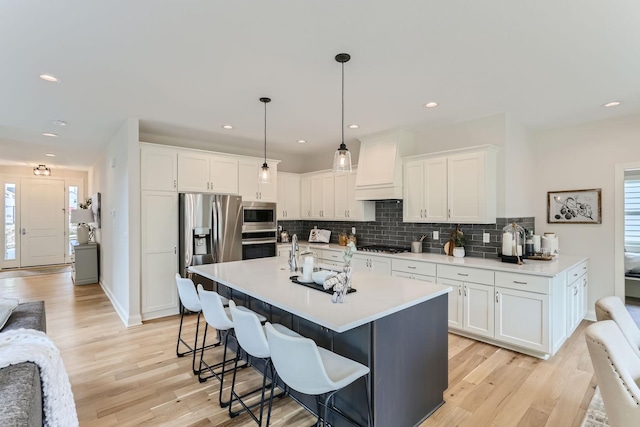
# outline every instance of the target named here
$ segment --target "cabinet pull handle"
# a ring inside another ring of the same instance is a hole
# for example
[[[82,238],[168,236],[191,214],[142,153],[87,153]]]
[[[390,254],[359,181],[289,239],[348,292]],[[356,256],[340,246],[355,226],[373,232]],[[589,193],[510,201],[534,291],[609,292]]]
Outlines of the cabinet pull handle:
[[[457,275],[466,277],[470,274],[463,273],[457,273]]]
[[[447,215],[449,219],[451,217],[450,210],[449,208],[448,210],[448,214]]]
[[[518,284],[526,285],[527,283],[528,282],[516,281],[514,279],[513,283]]]
[[[496,303],[499,303],[499,294],[500,293],[496,292]]]
[[[414,266],[407,266],[407,268],[412,269],[416,269],[416,267]]]
[[[458,294],[461,295],[462,295],[462,292],[459,286],[458,289]]]
[[[578,286],[574,287],[574,296],[577,295],[578,291],[578,287],[576,287]]]
[[[174,254],[177,254],[177,247],[174,246]]]
[[[465,285],[464,290],[464,295],[466,298],[467,294],[467,288]]]
[[[177,180],[174,180],[173,187],[176,188],[177,186]]]
[[[573,276],[575,277],[578,276],[577,272],[576,274],[575,272]]]
[[[27,233],[25,228],[22,228],[22,235],[26,235]]]
[[[351,211],[347,210],[347,217],[351,218],[350,217],[350,212]]]
[[[261,196],[261,192],[259,192],[259,196],[260,200],[262,197]]]

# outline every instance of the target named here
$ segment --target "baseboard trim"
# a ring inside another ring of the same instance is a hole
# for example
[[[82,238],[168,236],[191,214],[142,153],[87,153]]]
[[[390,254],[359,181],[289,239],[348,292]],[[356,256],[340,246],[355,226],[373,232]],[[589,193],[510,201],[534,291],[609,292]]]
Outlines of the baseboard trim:
[[[110,301],[116,312],[125,326],[128,327],[137,326],[142,324],[142,320],[140,315],[130,316],[124,309],[117,300],[111,290],[101,281],[99,283],[103,291]]]

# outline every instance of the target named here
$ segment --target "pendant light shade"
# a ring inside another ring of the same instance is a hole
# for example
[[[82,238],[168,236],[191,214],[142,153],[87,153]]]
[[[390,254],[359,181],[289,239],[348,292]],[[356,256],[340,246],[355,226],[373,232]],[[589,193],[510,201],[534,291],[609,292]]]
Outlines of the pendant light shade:
[[[349,172],[352,170],[351,155],[344,142],[344,63],[350,61],[350,55],[345,53],[341,53],[335,56],[336,61],[342,64],[342,127],[341,125],[342,136],[341,143],[334,155],[333,166],[332,168],[334,172]]]
[[[265,111],[264,116],[265,117],[264,124],[264,162],[259,171],[258,180],[259,183],[271,183],[271,174],[266,159],[267,123],[267,116],[266,112],[267,108],[267,103],[271,102],[271,98],[262,97],[264,98],[260,98],[260,102],[263,102]]]

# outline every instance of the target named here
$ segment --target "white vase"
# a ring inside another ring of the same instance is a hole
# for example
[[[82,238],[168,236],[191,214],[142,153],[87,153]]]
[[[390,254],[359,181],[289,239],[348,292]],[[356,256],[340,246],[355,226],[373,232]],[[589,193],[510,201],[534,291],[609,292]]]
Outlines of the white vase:
[[[465,251],[464,247],[455,247],[453,250],[453,256],[456,257],[464,257],[465,255]]]
[[[79,244],[87,244],[89,240],[89,228],[85,225],[79,225],[77,228],[77,240]]]

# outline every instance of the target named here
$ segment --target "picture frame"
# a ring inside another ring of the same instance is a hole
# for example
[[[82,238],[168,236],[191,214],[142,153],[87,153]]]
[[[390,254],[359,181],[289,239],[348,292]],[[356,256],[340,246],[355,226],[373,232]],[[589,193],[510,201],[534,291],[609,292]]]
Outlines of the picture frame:
[[[101,227],[101,196],[99,192],[92,195],[91,200],[91,207],[94,219],[94,222],[90,224],[95,228],[100,229]]]
[[[550,191],[547,194],[547,223],[570,224],[602,224],[602,210],[601,189],[597,189]]]

